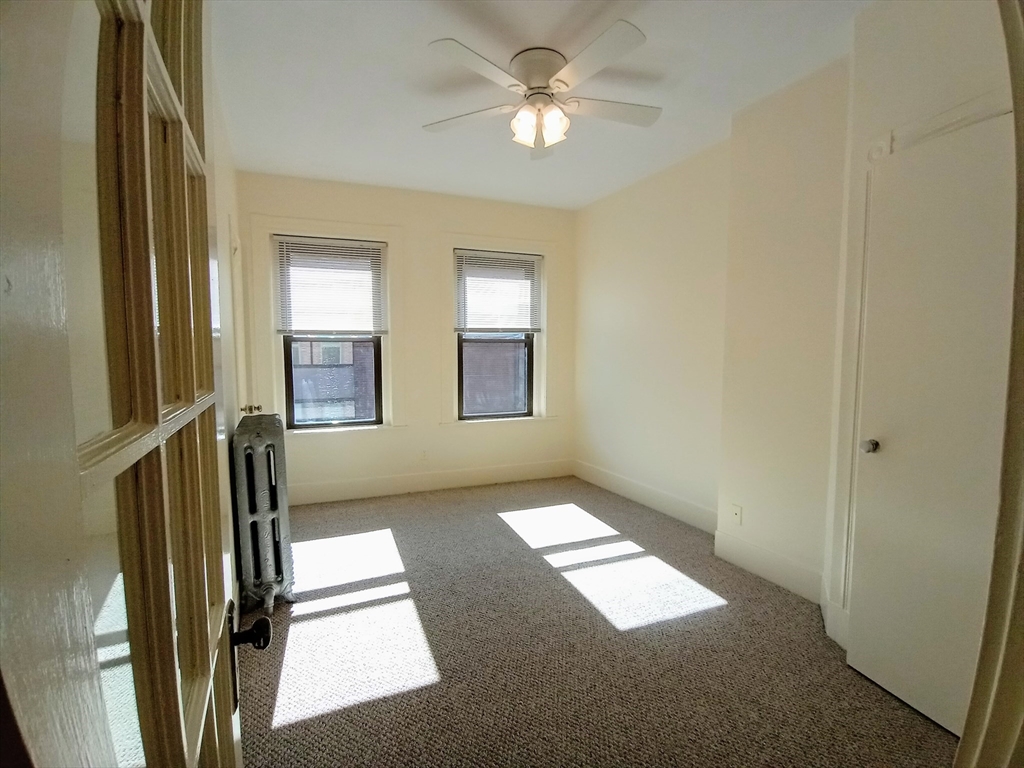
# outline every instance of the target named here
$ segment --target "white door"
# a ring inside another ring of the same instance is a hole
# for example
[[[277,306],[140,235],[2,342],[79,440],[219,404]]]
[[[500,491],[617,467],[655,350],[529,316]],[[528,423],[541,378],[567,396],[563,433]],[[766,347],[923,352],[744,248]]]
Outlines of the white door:
[[[848,663],[958,736],[965,720],[981,639],[994,541],[1007,382],[1016,199],[1012,115],[1004,114],[916,143],[878,161],[871,178],[864,331],[856,472]],[[864,440],[879,442],[876,452],[865,452]]]

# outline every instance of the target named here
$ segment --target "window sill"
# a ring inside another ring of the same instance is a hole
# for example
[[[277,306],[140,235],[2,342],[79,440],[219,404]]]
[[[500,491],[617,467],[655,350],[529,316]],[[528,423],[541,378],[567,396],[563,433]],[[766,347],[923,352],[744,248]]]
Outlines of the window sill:
[[[286,430],[286,434],[290,436],[309,434],[348,433],[360,431],[373,431],[396,428],[401,425],[383,424],[362,424],[349,426],[337,425],[318,427],[290,428]]]
[[[520,417],[506,417],[488,418],[458,419],[448,422],[443,423],[442,426],[459,426],[479,424],[513,423],[532,422],[541,422],[557,420],[558,416],[524,416]]]

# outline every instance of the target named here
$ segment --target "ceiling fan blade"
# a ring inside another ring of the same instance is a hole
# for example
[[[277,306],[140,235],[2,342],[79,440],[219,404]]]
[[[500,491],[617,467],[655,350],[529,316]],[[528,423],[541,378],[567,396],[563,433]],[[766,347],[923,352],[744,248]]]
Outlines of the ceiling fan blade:
[[[550,79],[549,83],[553,90],[560,92],[568,91],[644,43],[646,39],[645,35],[635,26],[623,20],[618,20],[607,30],[592,42],[572,60]]]
[[[554,149],[551,147],[535,147],[530,150],[530,160],[541,160],[549,157],[554,154]]]
[[[507,114],[515,111],[516,105],[500,105],[450,118],[432,123],[424,125],[422,129],[432,132],[439,132],[464,125],[464,124],[474,122],[478,119],[500,114]]]
[[[575,115],[580,115],[605,119],[617,122],[644,127],[649,127],[658,119],[662,111],[661,107],[656,107],[611,101],[573,97],[561,102],[568,113]]]
[[[476,72],[486,78],[505,88],[521,94],[526,92],[526,86],[514,77],[496,65],[481,56],[456,40],[448,38],[431,42],[428,47],[448,57],[454,61]]]

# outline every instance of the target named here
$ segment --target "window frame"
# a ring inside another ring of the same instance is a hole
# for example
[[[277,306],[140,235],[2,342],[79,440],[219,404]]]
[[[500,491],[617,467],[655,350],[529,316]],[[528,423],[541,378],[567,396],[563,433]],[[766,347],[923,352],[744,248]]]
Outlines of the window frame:
[[[285,417],[287,430],[316,429],[332,429],[383,425],[382,334],[345,335],[283,334],[283,342],[286,412]],[[292,344],[298,341],[320,342],[343,341],[372,341],[374,352],[375,406],[375,418],[371,420],[358,420],[328,421],[308,423],[296,423],[293,384]]]
[[[526,351],[526,410],[521,412],[486,414],[464,414],[464,373],[463,358],[464,332],[457,332],[457,352],[458,400],[457,413],[459,421],[472,421],[525,418],[532,418],[534,414],[534,332],[523,332],[524,339],[492,338],[474,338],[467,340],[471,343],[495,343],[516,344],[525,343]],[[483,336],[485,332],[473,332],[469,335],[476,337]],[[495,330],[494,335],[508,335]]]

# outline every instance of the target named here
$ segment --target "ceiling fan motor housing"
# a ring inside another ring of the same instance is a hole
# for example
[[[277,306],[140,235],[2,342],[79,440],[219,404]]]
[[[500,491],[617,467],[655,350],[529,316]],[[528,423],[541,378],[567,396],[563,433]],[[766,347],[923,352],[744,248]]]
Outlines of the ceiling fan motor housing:
[[[563,55],[556,51],[546,48],[530,48],[519,53],[510,61],[510,68],[511,74],[528,88],[527,96],[537,93],[546,93],[550,95],[552,90],[549,80],[566,65],[567,61]]]

